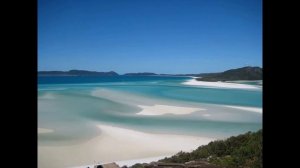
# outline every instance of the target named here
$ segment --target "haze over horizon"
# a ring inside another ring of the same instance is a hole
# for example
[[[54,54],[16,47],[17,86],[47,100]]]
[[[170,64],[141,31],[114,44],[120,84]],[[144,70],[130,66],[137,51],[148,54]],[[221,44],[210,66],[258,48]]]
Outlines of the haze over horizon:
[[[127,0],[88,0],[84,1],[76,0],[38,0],[38,71],[60,70],[65,71],[75,69],[104,72],[109,71],[114,71],[120,74],[134,72],[145,72],[179,74],[214,72],[221,72],[226,70],[248,66],[257,66],[262,67],[262,0],[249,1],[237,0],[209,0],[205,1],[193,0],[153,0],[149,1]]]

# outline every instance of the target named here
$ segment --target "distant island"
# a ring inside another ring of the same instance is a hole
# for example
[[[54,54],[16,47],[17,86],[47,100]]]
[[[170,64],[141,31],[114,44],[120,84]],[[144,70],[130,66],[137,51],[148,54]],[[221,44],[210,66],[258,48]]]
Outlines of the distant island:
[[[140,73],[126,73],[123,75],[128,76],[147,76],[154,75],[158,75],[158,74],[150,72],[142,72]]]
[[[244,67],[235,69],[231,69],[223,72],[213,73],[206,73],[184,74],[157,74],[152,72],[148,72],[126,73],[122,75],[123,76],[189,76],[200,77],[195,80],[202,81],[209,81],[213,82],[220,81],[246,80],[262,80],[262,68],[258,67],[254,67],[246,66],[248,67]],[[121,76],[121,75],[115,72],[116,71],[102,72],[83,70],[70,70],[68,71],[38,71],[38,76]]]
[[[246,67],[244,67],[235,69],[231,69],[223,72],[217,73],[205,73],[197,75],[196,76],[200,77],[195,80],[202,81],[208,81],[212,82],[221,81],[225,81],[244,80],[262,80],[262,68],[258,67],[254,67],[248,66]]]
[[[119,74],[113,71],[105,72],[90,71],[86,70],[70,70],[68,71],[38,71],[38,76],[120,76]],[[157,75],[159,74],[148,72],[143,72],[139,73],[128,73],[122,74],[125,76],[148,76]]]
[[[67,71],[40,71],[38,72],[38,76],[118,76],[119,74],[113,71],[105,72],[88,71],[86,70],[71,70]]]

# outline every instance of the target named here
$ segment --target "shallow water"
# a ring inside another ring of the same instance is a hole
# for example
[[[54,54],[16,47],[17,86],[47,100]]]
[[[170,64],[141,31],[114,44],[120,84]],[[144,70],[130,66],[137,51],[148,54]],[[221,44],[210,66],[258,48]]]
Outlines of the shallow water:
[[[146,76],[136,77],[123,76],[119,77],[38,77],[38,127],[51,129],[55,132],[44,134],[39,134],[38,139],[39,145],[66,145],[79,143],[92,138],[102,133],[96,126],[101,123],[123,127],[142,131],[160,133],[168,133],[205,136],[207,137],[222,138],[250,131],[254,131],[262,128],[262,114],[258,113],[225,107],[224,105],[255,107],[262,108],[262,90],[230,89],[208,88],[188,86],[181,83],[191,78],[185,77],[168,77]],[[170,114],[158,116],[144,116],[135,114],[142,110],[138,105],[146,105],[150,106],[156,104],[189,107],[197,107],[206,109],[207,110],[179,116]]]

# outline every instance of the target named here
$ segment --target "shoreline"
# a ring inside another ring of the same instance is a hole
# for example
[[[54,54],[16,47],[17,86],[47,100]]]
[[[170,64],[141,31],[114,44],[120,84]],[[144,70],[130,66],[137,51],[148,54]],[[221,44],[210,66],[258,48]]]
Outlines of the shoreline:
[[[76,166],[100,163],[106,163],[120,161],[128,161],[132,160],[150,158],[161,156],[168,156],[176,154],[180,151],[184,151],[188,152],[193,150],[202,145],[207,144],[215,139],[207,137],[190,136],[186,135],[164,134],[142,132],[130,129],[107,125],[99,124],[96,126],[101,130],[101,134],[83,143],[74,145],[62,146],[38,146],[38,163],[39,167],[47,168],[58,167],[72,167]]]
[[[128,160],[124,160],[111,162],[103,163],[98,163],[87,165],[85,165],[73,167],[71,168],[83,168],[92,167],[99,164],[104,164],[115,163],[120,167],[127,166],[127,167],[135,165],[133,164],[142,163],[149,163],[157,161],[161,159],[164,159],[166,157],[170,157],[173,155],[164,155],[164,156],[148,157],[143,158],[139,158]]]
[[[192,79],[191,79],[182,83],[184,85],[199,86],[213,88],[221,88],[238,89],[260,89],[260,87],[254,86],[255,85],[241,84],[237,83],[221,82],[210,82],[202,81],[198,81],[194,78]]]

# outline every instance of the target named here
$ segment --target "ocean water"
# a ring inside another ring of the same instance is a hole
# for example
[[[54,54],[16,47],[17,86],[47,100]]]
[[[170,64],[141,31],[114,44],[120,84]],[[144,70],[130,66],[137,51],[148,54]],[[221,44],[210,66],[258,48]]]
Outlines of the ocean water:
[[[182,83],[191,79],[190,77],[146,76],[88,77],[64,76],[66,77],[38,77],[38,127],[56,130],[50,134],[38,134],[38,141],[39,145],[56,145],[75,144],[83,142],[102,133],[96,126],[98,124],[106,124],[148,132],[163,133],[170,133],[188,135],[196,135],[217,138],[224,138],[249,131],[255,131],[262,128],[262,114],[260,113],[226,107],[229,106],[237,106],[262,108],[262,89],[231,89],[211,88],[183,85]],[[142,110],[138,105],[152,106],[157,104],[173,106],[194,107],[205,108],[205,112],[197,112],[185,115],[174,115],[170,114],[155,116],[136,115]],[[259,85],[259,82],[240,82],[253,85]]]

